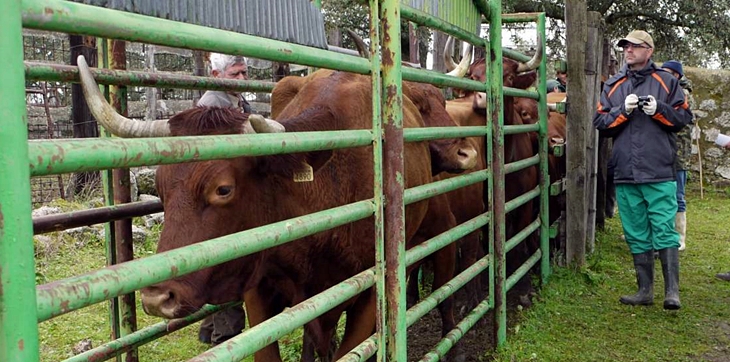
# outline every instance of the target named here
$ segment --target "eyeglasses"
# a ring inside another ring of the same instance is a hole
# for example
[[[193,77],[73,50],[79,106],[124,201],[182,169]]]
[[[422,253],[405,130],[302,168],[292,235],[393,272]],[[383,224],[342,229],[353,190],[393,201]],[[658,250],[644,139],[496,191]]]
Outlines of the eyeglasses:
[[[639,44],[627,43],[621,47],[624,49],[632,48],[636,49],[637,48],[651,49],[651,47],[649,46],[641,45]]]

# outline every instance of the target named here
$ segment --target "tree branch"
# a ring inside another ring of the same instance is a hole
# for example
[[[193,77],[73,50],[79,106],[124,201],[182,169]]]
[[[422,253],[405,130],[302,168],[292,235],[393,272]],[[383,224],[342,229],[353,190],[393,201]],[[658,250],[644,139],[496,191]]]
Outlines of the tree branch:
[[[650,19],[656,22],[660,22],[664,24],[664,25],[684,27],[689,25],[680,20],[672,19],[665,17],[655,13],[639,11],[627,11],[623,12],[618,12],[610,14],[605,17],[606,24],[612,24],[616,22],[621,19],[628,18],[634,18],[640,16]]]
[[[526,1],[518,1],[514,3],[514,12],[545,12],[546,17],[557,19],[564,20],[564,5],[551,3],[544,3],[540,1],[530,0]]]

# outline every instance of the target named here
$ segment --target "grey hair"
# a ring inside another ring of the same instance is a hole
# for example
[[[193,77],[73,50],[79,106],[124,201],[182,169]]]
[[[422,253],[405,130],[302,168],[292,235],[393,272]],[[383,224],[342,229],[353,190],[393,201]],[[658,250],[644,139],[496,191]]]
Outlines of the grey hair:
[[[247,64],[246,58],[242,56],[238,56],[216,53],[210,53],[210,61],[211,71],[214,70],[221,72],[225,71],[225,69],[235,64]]]

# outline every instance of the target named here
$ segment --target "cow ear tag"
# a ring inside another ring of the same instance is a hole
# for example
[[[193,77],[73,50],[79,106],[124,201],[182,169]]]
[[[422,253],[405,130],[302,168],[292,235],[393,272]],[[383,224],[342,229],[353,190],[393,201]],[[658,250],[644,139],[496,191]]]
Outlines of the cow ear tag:
[[[294,182],[310,182],[314,180],[314,175],[313,168],[307,163],[302,161],[300,169],[294,172],[293,179]]]

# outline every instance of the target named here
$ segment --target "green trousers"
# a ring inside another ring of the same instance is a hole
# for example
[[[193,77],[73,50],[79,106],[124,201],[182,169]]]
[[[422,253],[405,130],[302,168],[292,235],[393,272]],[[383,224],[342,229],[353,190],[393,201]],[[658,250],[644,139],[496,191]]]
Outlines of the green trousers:
[[[632,254],[638,254],[654,250],[659,250],[674,247],[679,247],[679,235],[675,229],[675,216],[677,212],[676,187],[676,181],[639,184],[616,184],[616,196],[626,241]]]

